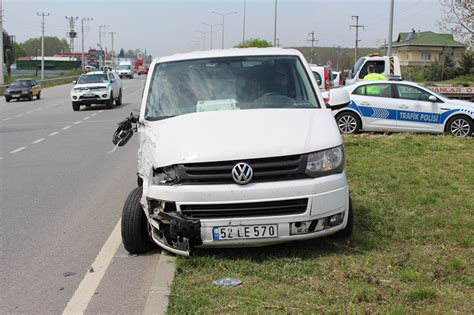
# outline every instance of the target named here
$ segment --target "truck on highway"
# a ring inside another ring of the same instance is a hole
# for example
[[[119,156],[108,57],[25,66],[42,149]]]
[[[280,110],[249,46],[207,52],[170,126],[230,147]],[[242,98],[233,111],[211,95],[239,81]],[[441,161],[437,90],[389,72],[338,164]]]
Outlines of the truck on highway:
[[[364,78],[368,73],[368,66],[373,65],[376,73],[384,74],[388,79],[401,79],[401,73],[400,64],[398,56],[381,56],[375,53],[359,58],[354,65],[344,83],[347,85],[353,84],[364,79]]]
[[[333,234],[343,238],[352,234],[353,213],[345,171],[342,139],[331,110],[350,104],[349,94],[343,89],[332,90],[328,104],[324,101],[310,67],[301,53],[295,50],[275,48],[247,48],[196,52],[155,59],[151,65],[145,85],[140,113],[121,122],[113,137],[113,143],[122,146],[131,138],[134,129],[139,131],[138,172],[138,187],[130,193],[123,208],[121,224],[123,244],[126,250],[135,254],[145,253],[157,244],[168,251],[188,256],[194,247],[235,247],[258,246],[315,238]]]

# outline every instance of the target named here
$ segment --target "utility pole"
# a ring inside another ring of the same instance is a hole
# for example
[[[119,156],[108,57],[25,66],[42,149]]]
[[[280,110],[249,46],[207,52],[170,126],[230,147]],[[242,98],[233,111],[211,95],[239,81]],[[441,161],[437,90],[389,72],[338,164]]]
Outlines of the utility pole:
[[[82,18],[81,21],[81,37],[82,41],[81,50],[82,54],[80,55],[82,56],[81,61],[82,67],[84,70],[85,64],[85,58],[84,43],[85,39],[84,32],[84,23],[85,21],[88,22],[93,20],[93,18],[89,18],[89,17],[87,18]]]
[[[355,58],[354,62],[358,61],[357,60],[358,54],[358,44],[360,41],[358,36],[359,32],[359,28],[361,28],[365,29],[366,28],[362,25],[359,25],[359,16],[352,16],[353,21],[354,19],[356,20],[356,24],[354,25],[350,25],[350,29],[352,29],[354,27],[356,30],[355,48]]]
[[[220,15],[222,18],[222,49],[224,49],[224,43],[225,25],[225,16],[232,14],[236,14],[238,13],[234,11],[234,12],[221,13],[214,11],[212,11],[213,14]]]
[[[71,17],[66,16],[65,18],[69,20],[69,24],[70,30],[67,34],[67,38],[68,36],[70,40],[70,52],[73,53],[74,51],[74,40],[77,36],[77,32],[75,30],[75,24],[78,19],[77,15],[76,17],[71,16]]]
[[[391,0],[390,9],[389,29],[388,42],[387,56],[391,57],[392,43],[393,23],[394,11],[394,0]]]
[[[117,33],[115,32],[109,32],[109,33],[111,36],[111,42],[112,54],[111,58],[112,58],[111,62],[112,66],[113,69],[114,67],[114,58],[115,54],[114,47],[114,35]]]
[[[99,28],[99,44],[101,51],[101,55],[99,59],[99,65],[103,64],[102,58],[104,54],[104,51],[102,47],[102,28],[105,28],[109,26],[107,25],[100,25]]]
[[[44,42],[45,24],[44,19],[45,17],[50,15],[50,13],[46,13],[42,12],[41,14],[37,12],[37,15],[42,17],[41,29],[42,29],[41,48],[41,58],[42,56],[41,63],[41,78],[43,81],[44,77]],[[2,60],[2,66],[3,64],[3,58]]]
[[[277,9],[278,5],[277,0],[275,0],[275,6],[274,10],[275,15],[274,20],[274,39],[273,46],[276,46],[277,36]]]
[[[306,40],[311,42],[311,51],[310,60],[310,64],[313,64],[314,47],[314,42],[318,42],[319,41],[315,39],[315,32],[313,31],[307,34],[310,35],[311,35],[311,39]]]
[[[246,18],[246,0],[244,0],[243,17],[243,35],[242,44],[246,43],[245,42],[245,38]]]
[[[3,42],[3,2],[4,1],[0,0],[0,34],[1,32],[0,39],[0,85],[3,85],[4,83],[4,76],[3,67],[4,63]]]

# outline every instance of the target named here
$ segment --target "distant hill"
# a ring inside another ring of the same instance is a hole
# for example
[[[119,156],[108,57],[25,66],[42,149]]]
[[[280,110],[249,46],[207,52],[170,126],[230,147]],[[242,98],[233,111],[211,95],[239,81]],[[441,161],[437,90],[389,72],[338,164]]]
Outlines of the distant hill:
[[[332,69],[336,70],[347,69],[351,69],[354,63],[354,48],[340,48],[339,53],[337,47],[315,47],[314,50],[313,63],[318,64],[326,64],[329,59],[332,63]],[[358,57],[365,56],[370,53],[383,53],[377,48],[359,48]],[[302,52],[309,63],[310,61],[310,57],[311,47],[287,47],[296,49]],[[339,61],[337,57],[337,56],[339,55]]]

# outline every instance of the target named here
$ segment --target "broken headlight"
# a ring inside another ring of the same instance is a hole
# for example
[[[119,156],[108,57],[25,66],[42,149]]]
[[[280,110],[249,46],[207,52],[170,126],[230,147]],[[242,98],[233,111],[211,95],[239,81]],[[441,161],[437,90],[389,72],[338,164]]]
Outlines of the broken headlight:
[[[179,176],[178,171],[176,167],[172,166],[173,167],[167,167],[156,169],[154,170],[153,175],[153,184],[156,185],[171,185],[175,184],[179,182]]]
[[[312,177],[318,177],[338,173],[342,172],[344,168],[344,156],[343,145],[336,147],[308,154],[308,159],[306,169],[306,174]]]

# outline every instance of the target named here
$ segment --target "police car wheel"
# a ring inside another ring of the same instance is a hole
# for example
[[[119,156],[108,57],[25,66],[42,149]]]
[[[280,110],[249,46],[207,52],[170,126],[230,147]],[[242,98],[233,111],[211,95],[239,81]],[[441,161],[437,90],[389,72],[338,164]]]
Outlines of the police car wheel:
[[[361,126],[361,122],[359,117],[355,114],[351,112],[345,112],[338,114],[336,117],[336,121],[339,129],[341,133],[346,134],[354,134],[358,132],[360,130]]]
[[[147,252],[156,247],[155,243],[151,240],[149,226],[146,216],[140,202],[142,194],[142,187],[137,187],[129,194],[124,205],[121,223],[121,231],[122,241],[126,250],[133,254],[142,254]]]
[[[446,128],[448,133],[454,136],[461,137],[465,137],[471,135],[473,132],[473,122],[469,118],[461,116],[456,116],[458,117],[453,117],[448,123]]]

